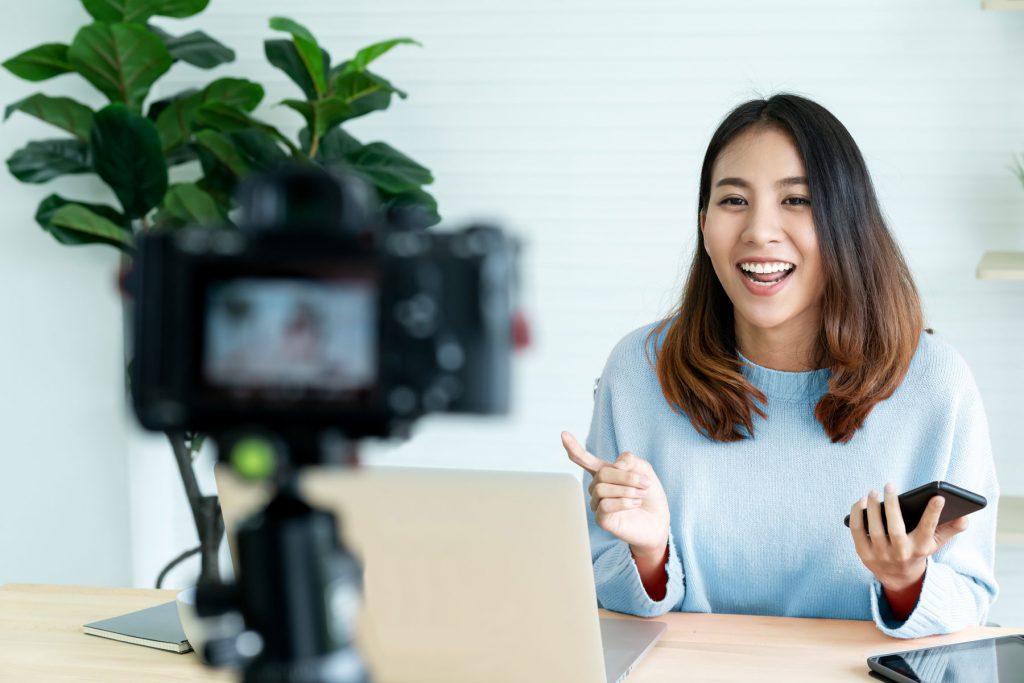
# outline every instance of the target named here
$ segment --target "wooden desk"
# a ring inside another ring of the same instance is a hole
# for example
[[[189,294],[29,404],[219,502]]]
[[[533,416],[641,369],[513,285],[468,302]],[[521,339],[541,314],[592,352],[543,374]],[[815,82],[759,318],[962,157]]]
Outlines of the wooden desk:
[[[953,635],[908,641],[894,640],[882,635],[870,622],[673,613],[657,619],[669,624],[665,636],[629,676],[629,683],[645,683],[682,680],[703,681],[869,681],[865,659],[869,654],[1020,632],[1024,629],[972,627]],[[101,681],[105,683],[179,681],[233,681],[233,674],[204,668],[192,653],[180,655],[82,634],[82,624],[172,600],[175,591],[22,585],[0,585],[0,678],[6,681]],[[603,615],[619,618],[632,618],[610,612]]]

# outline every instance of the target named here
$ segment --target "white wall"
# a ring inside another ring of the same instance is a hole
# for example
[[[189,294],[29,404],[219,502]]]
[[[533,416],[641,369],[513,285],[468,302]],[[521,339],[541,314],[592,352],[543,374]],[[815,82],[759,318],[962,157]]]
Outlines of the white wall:
[[[493,217],[525,238],[523,298],[534,325],[535,346],[517,360],[516,410],[511,418],[478,420],[435,418],[421,424],[416,439],[401,447],[368,447],[372,462],[571,471],[557,441],[560,429],[587,432],[593,382],[617,338],[667,311],[677,296],[694,237],[697,174],[709,136],[730,107],[750,97],[786,89],[810,96],[828,107],[849,127],[868,160],[887,214],[917,276],[929,323],[949,338],[973,367],[987,405],[1004,492],[1024,495],[1015,428],[1024,415],[1015,389],[1024,382],[1024,283],[978,282],[973,275],[978,260],[987,249],[1024,249],[1024,191],[1007,169],[1011,153],[1024,148],[1024,12],[982,12],[979,0],[834,0],[738,0],[726,3],[668,0],[590,1],[337,0],[217,0],[196,20],[162,22],[172,33],[201,28],[236,49],[240,59],[209,74],[181,65],[160,83],[161,95],[221,75],[245,75],[269,86],[263,117],[292,131],[299,125],[292,112],[271,104],[298,91],[262,57],[268,17],[283,13],[309,26],[338,61],[369,42],[396,36],[414,36],[424,48],[401,47],[379,61],[377,71],[411,93],[409,99],[351,126],[362,139],[384,139],[434,170],[441,211],[452,225],[477,217]],[[94,288],[109,324],[79,325],[73,338],[108,353],[108,367],[89,366],[90,378],[71,380],[72,362],[51,385],[17,384],[20,396],[5,395],[17,441],[51,457],[39,474],[73,463],[67,440],[96,457],[124,447],[115,382],[116,312],[106,289],[110,260],[49,245],[28,223],[35,192],[4,177],[2,189],[15,217],[2,257],[39,278],[42,293],[11,305],[14,327],[34,336],[6,339],[13,377],[69,352],[61,304]],[[190,542],[181,488],[157,445],[140,447],[132,436],[134,555],[133,582],[149,584],[158,566]],[[5,27],[10,52],[68,32],[63,2],[38,0],[30,11],[53,22]],[[70,515],[93,528],[107,528],[117,511],[82,510],[91,494],[69,492],[46,507],[51,526]],[[46,543],[24,540],[43,559],[37,564],[1,560],[0,577],[50,578]],[[5,521],[21,505],[48,490],[37,475],[2,503]],[[5,127],[5,152],[37,129],[13,118]],[[89,443],[53,425],[73,418],[93,425]],[[10,101],[33,90],[4,75],[0,85]],[[52,412],[53,398],[69,400],[76,387],[91,399]],[[106,469],[109,479],[124,480],[123,449]],[[76,566],[59,575],[69,581],[89,581]],[[115,583],[122,575],[110,564],[104,578]],[[98,401],[105,406],[101,415],[82,415]],[[193,568],[185,568],[172,582],[187,583]]]
[[[120,304],[116,286],[118,260],[112,250],[60,247],[33,219],[38,203],[52,191],[74,198],[107,197],[101,182],[81,177],[56,180],[49,186],[20,185],[4,168],[0,174],[0,206],[4,210],[0,230],[0,378],[0,423],[2,430],[0,521],[0,582],[49,582],[124,585],[131,580],[124,403],[119,383],[123,365]],[[74,30],[89,17],[77,4],[50,0],[19,5],[17,16],[0,24],[3,59],[43,42],[70,41]],[[83,80],[67,76],[37,85],[21,81],[2,69],[0,73],[0,97],[5,105],[38,91],[68,95],[95,105],[102,101]],[[65,137],[63,132],[17,113],[0,128],[0,154],[4,159],[31,139]]]

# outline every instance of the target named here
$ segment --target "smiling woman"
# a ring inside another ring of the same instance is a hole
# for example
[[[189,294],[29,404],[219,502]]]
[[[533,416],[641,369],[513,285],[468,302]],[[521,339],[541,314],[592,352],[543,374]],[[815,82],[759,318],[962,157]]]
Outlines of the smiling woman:
[[[733,303],[736,332],[740,345],[755,362],[782,370],[803,370],[816,368],[815,332],[820,316],[820,302],[824,281],[808,186],[800,155],[788,134],[776,127],[749,128],[722,151],[715,164],[715,177],[725,176],[716,181],[707,207],[698,215],[704,247],[719,280]]]
[[[590,500],[591,543],[598,599],[607,608],[650,617],[671,610],[874,620],[880,629],[895,637],[920,637],[982,623],[997,590],[993,576],[994,534],[998,493],[984,412],[970,370],[954,350],[924,330],[921,305],[908,268],[882,217],[864,160],[846,128],[822,106],[795,95],[779,95],[739,105],[720,125],[706,151],[699,190],[698,243],[681,302],[672,316],[628,334],[612,352],[600,381],[586,450],[567,432],[561,438],[571,460],[583,467]],[[940,498],[933,499],[917,528],[905,530],[895,492],[942,479],[986,496],[991,505],[973,516],[939,524]],[[887,529],[881,520],[883,482]],[[852,516],[849,531],[841,523],[847,512]]]
[[[848,442],[875,405],[893,394],[908,368],[924,323],[919,298],[907,266],[882,217],[864,160],[846,128],[822,107],[803,98],[781,95],[766,103],[756,101],[740,106],[724,121],[710,143],[700,177],[698,246],[679,310],[688,314],[667,319],[654,333],[666,328],[657,369],[666,400],[681,407],[700,431],[717,440],[737,440],[752,429],[752,413],[761,413],[752,399],[765,400],[743,377],[736,346],[752,361],[778,370],[795,371],[829,367],[834,387],[818,405],[816,415],[833,441]],[[744,273],[766,262],[792,265],[789,276],[763,285]],[[706,378],[731,379],[711,389]]]

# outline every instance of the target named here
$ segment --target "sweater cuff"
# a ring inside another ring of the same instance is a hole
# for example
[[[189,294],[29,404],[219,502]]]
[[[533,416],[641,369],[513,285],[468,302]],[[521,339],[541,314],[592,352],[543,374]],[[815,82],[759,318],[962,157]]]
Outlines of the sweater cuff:
[[[601,608],[642,617],[659,616],[668,612],[681,602],[684,591],[684,579],[681,564],[670,532],[668,545],[669,549],[666,567],[667,585],[664,598],[659,601],[652,600],[644,587],[628,544],[618,541],[598,558],[594,566],[596,577],[600,577],[596,587]]]
[[[950,622],[949,601],[957,589],[954,573],[950,567],[935,562],[927,557],[924,579],[916,605],[906,620],[900,621],[894,616],[885,596],[883,587],[879,581],[873,580],[870,589],[871,609],[874,621],[880,630],[890,637],[908,639],[949,633],[961,627]]]

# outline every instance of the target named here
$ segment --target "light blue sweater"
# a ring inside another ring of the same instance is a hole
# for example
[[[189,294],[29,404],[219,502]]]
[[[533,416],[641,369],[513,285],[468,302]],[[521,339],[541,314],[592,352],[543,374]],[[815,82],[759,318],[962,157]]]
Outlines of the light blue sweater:
[[[997,590],[993,574],[996,512],[998,493],[985,414],[973,377],[962,358],[941,339],[924,332],[905,379],[893,396],[877,405],[848,444],[833,444],[813,415],[814,405],[827,389],[828,370],[792,373],[755,366],[744,368],[745,376],[768,396],[767,420],[754,416],[754,438],[732,443],[715,442],[700,435],[685,416],[669,409],[643,348],[653,324],[628,334],[612,351],[598,387],[587,450],[611,462],[624,450],[650,461],[666,492],[671,514],[667,596],[659,602],[649,599],[627,545],[597,526],[588,505],[592,555],[599,604],[608,609],[641,616],[655,616],[671,611],[726,613],[873,620],[882,631],[894,637],[909,638],[948,632],[983,623]],[[895,621],[878,583],[862,564],[843,520],[856,500],[889,481],[901,492],[934,480],[944,480],[986,496],[990,505],[969,517],[970,526],[929,559],[919,602],[906,621]],[[584,490],[590,485],[590,475],[584,474]]]

